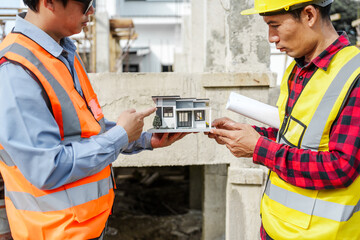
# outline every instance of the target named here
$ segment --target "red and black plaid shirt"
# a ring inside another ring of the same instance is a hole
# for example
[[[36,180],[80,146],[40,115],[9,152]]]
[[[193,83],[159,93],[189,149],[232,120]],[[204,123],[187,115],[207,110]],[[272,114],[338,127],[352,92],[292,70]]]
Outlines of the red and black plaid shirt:
[[[349,186],[358,176],[360,172],[360,81],[357,81],[349,97],[345,106],[336,122],[335,121],[330,134],[329,145],[329,151],[323,152],[319,152],[291,147],[287,145],[274,142],[279,129],[254,127],[262,136],[257,143],[253,157],[254,163],[264,165],[279,175],[282,179],[291,184],[300,187],[313,190],[341,188]],[[310,63],[305,64],[303,59],[295,59],[297,63],[292,72],[289,79],[290,93],[286,112],[291,112],[295,102],[306,85],[318,68],[322,68],[326,71],[332,59],[337,52],[350,44],[344,32],[338,39]],[[271,239],[266,233],[263,227],[261,227],[261,239],[266,240]]]

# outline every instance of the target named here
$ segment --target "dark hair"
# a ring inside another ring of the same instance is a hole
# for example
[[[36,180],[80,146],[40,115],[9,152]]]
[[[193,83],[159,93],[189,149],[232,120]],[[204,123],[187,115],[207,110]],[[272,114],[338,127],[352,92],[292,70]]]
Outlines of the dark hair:
[[[319,9],[320,13],[321,16],[323,20],[330,20],[330,12],[332,3],[328,5],[324,7],[323,7],[316,5],[312,5],[317,9]],[[303,8],[296,9],[287,13],[291,14],[295,19],[299,20],[301,15],[302,10],[303,11],[305,7],[301,7]]]
[[[261,16],[267,16],[283,14],[291,14],[296,20],[300,20],[301,13],[304,9],[307,6],[302,6],[304,7],[297,8],[293,10],[290,9],[290,11],[286,11],[283,9],[279,11],[269,12],[264,13],[260,13]],[[323,20],[327,20],[331,21],[330,19],[330,15],[331,5],[333,4],[326,5],[328,6],[323,7],[313,4],[308,4],[313,6],[317,9],[319,9],[321,17]]]
[[[38,8],[39,0],[23,0],[24,4],[27,6],[33,11],[37,12],[38,10]],[[68,2],[68,0],[60,0],[58,1],[62,1],[63,5],[66,6]]]

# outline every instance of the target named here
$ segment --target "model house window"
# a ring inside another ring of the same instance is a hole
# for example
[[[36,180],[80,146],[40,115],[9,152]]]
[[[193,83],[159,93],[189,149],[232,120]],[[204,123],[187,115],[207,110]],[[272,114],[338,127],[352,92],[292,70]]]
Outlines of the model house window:
[[[188,112],[182,112],[180,113],[179,114],[179,119],[178,119],[180,123],[188,122],[189,120],[189,116]]]
[[[180,111],[182,112],[177,112],[178,123],[178,127],[192,127],[192,112],[190,111]]]
[[[195,117],[195,121],[201,121],[205,120],[205,111],[203,110],[196,110],[198,111],[194,111]]]
[[[173,107],[164,107],[163,110],[163,117],[166,118],[172,118],[173,116]]]

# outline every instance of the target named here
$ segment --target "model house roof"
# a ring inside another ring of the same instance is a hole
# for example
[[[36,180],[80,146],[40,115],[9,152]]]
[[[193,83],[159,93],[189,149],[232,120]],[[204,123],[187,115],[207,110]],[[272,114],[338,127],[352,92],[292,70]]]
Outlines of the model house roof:
[[[169,100],[172,99],[178,101],[190,101],[188,100],[195,102],[207,102],[211,101],[208,99],[204,99],[188,98],[182,98],[178,95],[173,95],[175,96],[152,96],[153,101],[156,103],[157,100],[160,99],[165,99]]]

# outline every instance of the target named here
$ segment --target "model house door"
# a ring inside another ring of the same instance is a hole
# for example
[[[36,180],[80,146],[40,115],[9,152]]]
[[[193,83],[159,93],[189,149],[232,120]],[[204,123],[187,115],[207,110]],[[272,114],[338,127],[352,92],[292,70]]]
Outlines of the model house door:
[[[192,127],[192,112],[190,111],[180,111],[178,112],[177,113],[177,123],[178,127]]]

